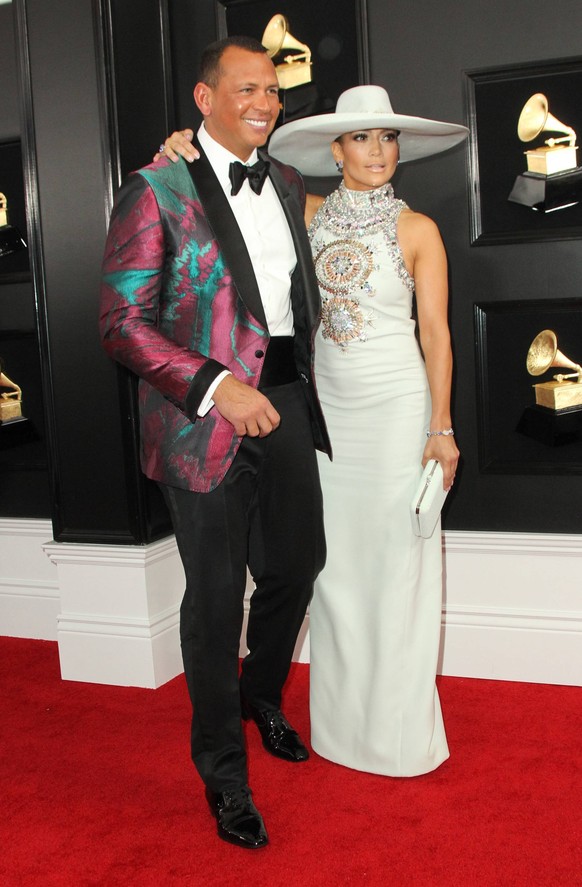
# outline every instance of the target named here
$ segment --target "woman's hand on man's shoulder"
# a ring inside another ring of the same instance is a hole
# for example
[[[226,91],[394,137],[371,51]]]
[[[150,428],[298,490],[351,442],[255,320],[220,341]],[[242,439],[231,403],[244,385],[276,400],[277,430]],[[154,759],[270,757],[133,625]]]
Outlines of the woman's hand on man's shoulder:
[[[163,157],[168,157],[171,161],[176,162],[182,157],[189,162],[199,159],[200,155],[197,149],[191,144],[194,134],[192,129],[186,129],[181,131],[174,131],[170,136],[166,138],[163,144],[163,150],[159,150],[152,160],[157,161]]]

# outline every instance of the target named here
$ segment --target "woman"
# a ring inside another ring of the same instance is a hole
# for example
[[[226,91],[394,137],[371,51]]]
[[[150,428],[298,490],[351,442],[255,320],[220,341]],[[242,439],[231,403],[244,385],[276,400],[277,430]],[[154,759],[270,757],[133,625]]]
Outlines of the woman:
[[[459,455],[451,425],[450,404],[452,361],[447,315],[447,263],[437,225],[395,198],[390,182],[398,163],[447,149],[467,136],[466,127],[394,114],[386,91],[376,86],[360,86],[341,94],[335,113],[292,121],[273,133],[269,153],[314,177],[342,173],[342,183],[326,200],[312,196],[308,202],[309,232],[322,299],[322,317],[315,348],[316,380],[334,451],[334,462],[319,458],[328,548],[327,565],[318,579],[310,610],[312,746],[323,757],[352,768],[393,776],[414,776],[436,769],[449,755],[435,679],[439,646],[442,597],[442,559],[439,527],[428,540],[413,535],[409,509],[423,466],[431,457],[441,462],[446,489],[453,483]],[[412,316],[413,295],[416,301],[421,353]]]

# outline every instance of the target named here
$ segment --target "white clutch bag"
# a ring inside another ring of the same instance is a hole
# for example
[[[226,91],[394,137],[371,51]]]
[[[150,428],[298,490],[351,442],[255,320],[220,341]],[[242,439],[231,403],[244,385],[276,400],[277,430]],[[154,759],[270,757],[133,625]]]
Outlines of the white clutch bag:
[[[439,516],[448,492],[443,489],[443,473],[439,462],[435,460],[429,460],[424,469],[417,489],[411,504],[411,518],[413,531],[415,535],[425,538],[431,538]]]

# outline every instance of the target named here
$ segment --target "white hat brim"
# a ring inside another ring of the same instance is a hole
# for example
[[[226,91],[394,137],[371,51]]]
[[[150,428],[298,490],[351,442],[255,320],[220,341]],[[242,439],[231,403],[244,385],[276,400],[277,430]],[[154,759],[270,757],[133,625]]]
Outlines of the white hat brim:
[[[400,131],[399,140],[401,162],[411,161],[450,149],[467,137],[469,130],[466,126],[404,115],[364,112],[360,115],[352,113],[331,113],[294,120],[276,129],[271,137],[268,150],[273,157],[298,169],[302,174],[317,177],[337,176],[337,169],[331,151],[331,143],[344,133],[368,129],[395,129]]]

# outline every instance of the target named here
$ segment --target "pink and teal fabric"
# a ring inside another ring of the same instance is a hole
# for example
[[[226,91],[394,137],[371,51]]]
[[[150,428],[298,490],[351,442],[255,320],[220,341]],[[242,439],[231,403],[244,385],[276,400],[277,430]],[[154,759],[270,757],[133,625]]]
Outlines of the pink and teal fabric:
[[[201,159],[190,165],[182,160],[175,164],[165,160],[130,175],[119,190],[112,214],[104,258],[100,326],[104,346],[109,355],[132,370],[140,379],[139,387],[142,469],[148,477],[167,484],[204,493],[221,482],[240,444],[232,426],[214,408],[204,417],[197,417],[197,409],[212,380],[226,367],[242,381],[257,387],[270,339],[258,288],[246,247],[229,205],[211,167],[202,152]],[[294,310],[296,365],[311,409],[315,446],[329,451],[329,442],[314,388],[312,343],[319,312],[319,295],[303,220],[304,186],[298,172],[271,159],[270,177],[279,196],[295,242],[298,264],[292,280],[292,301]]]

